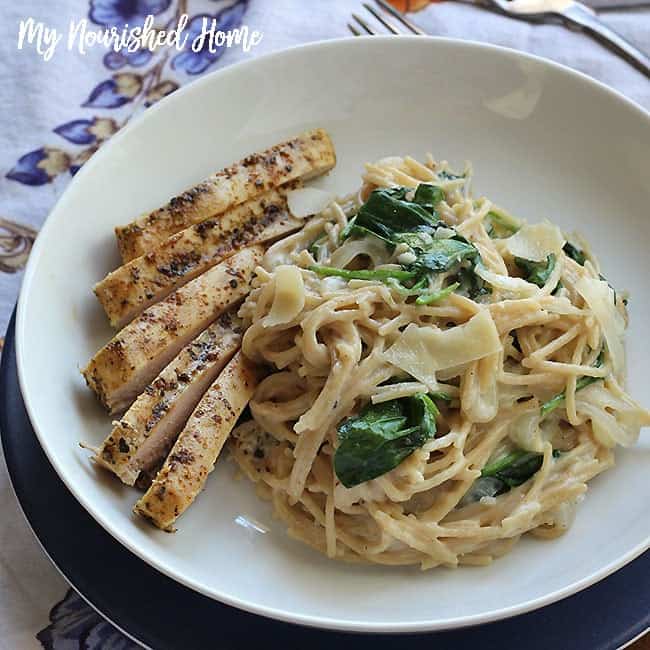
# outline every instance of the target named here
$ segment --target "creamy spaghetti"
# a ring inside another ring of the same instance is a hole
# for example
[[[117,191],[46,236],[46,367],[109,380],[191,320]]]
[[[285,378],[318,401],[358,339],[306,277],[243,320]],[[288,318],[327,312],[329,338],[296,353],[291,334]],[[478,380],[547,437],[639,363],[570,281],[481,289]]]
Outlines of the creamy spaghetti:
[[[471,197],[471,168],[454,174],[445,162],[392,157],[367,166],[359,193],[328,205],[299,231],[269,248],[250,295],[239,312],[248,326],[243,339],[243,354],[270,368],[250,403],[252,418],[235,429],[229,443],[232,456],[289,528],[289,533],[333,558],[391,565],[419,564],[424,568],[486,563],[508,551],[525,532],[549,539],[565,532],[590,479],[614,464],[614,445],[632,445],[650,417],[625,391],[624,331],[627,323],[626,297],[610,287],[585,243],[547,222],[529,225],[482,198]]]

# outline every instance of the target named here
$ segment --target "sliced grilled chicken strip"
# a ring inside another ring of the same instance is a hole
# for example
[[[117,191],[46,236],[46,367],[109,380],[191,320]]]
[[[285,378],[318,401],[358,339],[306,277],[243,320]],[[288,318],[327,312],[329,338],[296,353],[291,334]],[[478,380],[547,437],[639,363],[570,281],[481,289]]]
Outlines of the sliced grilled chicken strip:
[[[192,414],[173,447],[164,465],[145,494],[135,505],[134,512],[141,515],[163,530],[173,532],[176,519],[188,508],[202,489],[228,436],[251,397],[259,379],[260,369],[238,352],[208,390]]]
[[[117,227],[115,231],[122,259],[125,263],[149,251],[170,236],[196,223],[221,214],[230,208],[245,202],[273,188],[298,179],[306,180],[327,172],[335,165],[335,151],[328,135],[323,129],[314,129],[259,153],[250,155],[239,162],[214,174],[196,186],[173,198],[161,208],[142,215],[126,226]]]
[[[205,392],[226,364],[238,350],[241,343],[242,331],[241,320],[231,310],[221,315],[216,321],[185,347],[142,393],[119,421],[113,423],[113,429],[93,458],[95,462],[113,472],[127,485],[134,485],[142,472],[146,474],[159,468],[188,418]]]
[[[160,300],[179,287],[231,255],[242,247],[271,240],[298,229],[305,224],[302,220],[292,217],[287,210],[286,192],[300,185],[298,181],[273,190],[228,211],[219,217],[196,224],[170,237],[146,254],[131,261],[111,273],[94,287],[94,291],[114,327],[121,327],[150,305]]]
[[[174,292],[164,300],[151,306],[122,330],[94,356],[82,372],[89,386],[98,396],[100,400],[111,413],[122,412],[140,394],[145,387],[178,353],[186,345],[222,313],[245,296],[249,290],[254,269],[261,260],[263,250],[259,245],[242,250]]]

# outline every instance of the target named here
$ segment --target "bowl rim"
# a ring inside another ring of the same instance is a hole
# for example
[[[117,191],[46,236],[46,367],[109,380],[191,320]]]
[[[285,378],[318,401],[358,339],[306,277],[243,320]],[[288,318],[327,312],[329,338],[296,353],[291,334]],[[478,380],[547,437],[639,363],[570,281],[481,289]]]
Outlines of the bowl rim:
[[[19,383],[28,416],[41,446],[60,479],[89,514],[123,546],[158,571],[187,587],[221,602],[255,614],[286,622],[312,627],[351,632],[382,633],[408,633],[438,631],[488,623],[525,613],[570,596],[596,583],[627,564],[650,548],[650,536],[620,557],[572,584],[544,595],[493,611],[465,616],[458,616],[440,620],[419,620],[399,623],[356,620],[343,620],[329,617],[292,613],[281,608],[260,605],[215,589],[208,589],[193,579],[189,579],[177,573],[157,557],[150,557],[141,552],[125,533],[113,529],[109,523],[67,476],[47,441],[47,433],[38,426],[34,407],[28,390],[24,355],[27,302],[46,236],[37,236],[26,267],[18,302],[16,321],[16,353]],[[368,42],[384,44],[397,41],[392,35],[349,37],[322,40],[297,45],[225,66],[187,84],[134,118],[88,161],[69,183],[49,213],[39,233],[47,236],[53,223],[49,216],[58,209],[61,202],[120,143],[122,139],[163,106],[178,101],[204,84],[218,83],[219,77],[257,66],[260,61],[278,61],[298,55],[303,51],[347,47],[361,47]],[[402,35],[400,41],[418,42],[435,47],[439,45],[478,51],[497,52],[513,60],[528,61],[550,68],[579,84],[599,90],[635,112],[650,125],[650,112],[617,90],[581,72],[547,58],[499,45],[472,40],[434,36]]]

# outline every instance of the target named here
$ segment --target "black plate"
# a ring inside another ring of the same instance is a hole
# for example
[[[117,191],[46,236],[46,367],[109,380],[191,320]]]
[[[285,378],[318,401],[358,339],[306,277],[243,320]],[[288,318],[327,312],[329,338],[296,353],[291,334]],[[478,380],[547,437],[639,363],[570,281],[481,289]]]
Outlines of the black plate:
[[[637,636],[650,626],[650,551],[597,585],[540,610],[495,623],[457,630],[418,635],[362,635],[317,630],[274,621],[223,605],[182,586],[150,567],[116,541],[80,506],[55,473],[37,441],[25,411],[17,379],[13,317],[7,335],[0,368],[0,427],[4,452],[13,486],[26,516],[36,535],[52,560],[75,588],[100,612],[141,643],[160,650],[217,647],[223,650],[257,647],[263,644],[276,648],[380,650],[397,647],[443,649],[476,647],[482,650],[500,650],[504,648],[594,650],[614,650]],[[406,607],[409,603],[396,603],[396,607]]]

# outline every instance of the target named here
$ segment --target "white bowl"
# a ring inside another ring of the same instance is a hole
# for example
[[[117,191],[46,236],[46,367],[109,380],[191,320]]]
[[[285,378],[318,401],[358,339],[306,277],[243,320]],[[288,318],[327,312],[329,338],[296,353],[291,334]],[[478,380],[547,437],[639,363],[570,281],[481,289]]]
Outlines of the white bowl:
[[[631,325],[628,339],[630,392],[649,404],[647,324],[650,318],[647,295],[650,187],[650,116],[608,88],[558,65],[501,48],[438,38],[377,38],[320,42],[237,65],[206,77],[173,94],[112,139],[83,167],[51,214],[30,257],[19,305],[17,327],[18,364],[22,390],[34,429],[57,472],[82,505],[120,542],[153,566],[182,583],[216,599],[253,612],[292,622],[356,631],[400,631],[433,630],[495,620],[553,602],[599,580],[648,548],[650,536],[650,440],[645,432],[637,448],[618,451],[618,466],[594,481],[569,533],[556,541],[523,540],[510,554],[487,567],[431,571],[334,563],[286,536],[283,526],[272,518],[270,505],[257,499],[248,480],[234,481],[234,466],[222,459],[202,495],[179,521],[179,532],[171,535],[156,530],[130,513],[138,494],[92,466],[77,441],[99,444],[109,430],[109,420],[83,382],[79,369],[112,334],[90,287],[119,263],[112,228],[156,207],[220,167],[309,127],[323,126],[332,134],[339,158],[335,171],[318,183],[343,194],[358,187],[362,163],[389,154],[433,155],[459,164],[467,158],[474,162],[478,190],[528,220],[551,219],[566,229],[579,229],[590,239],[612,284],[631,289]],[[261,523],[267,533],[242,525],[242,516]]]

